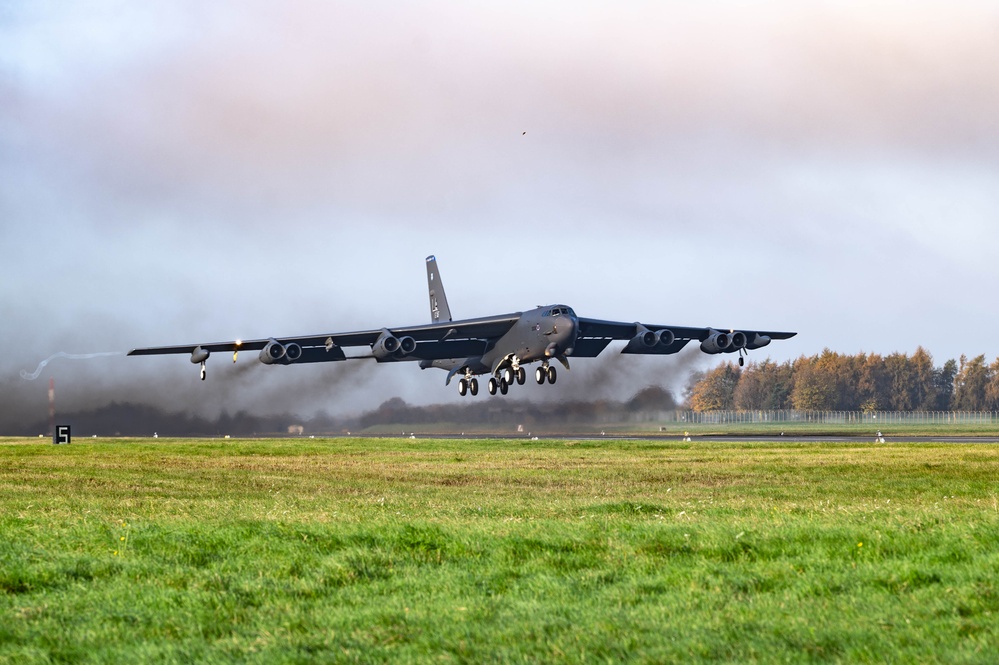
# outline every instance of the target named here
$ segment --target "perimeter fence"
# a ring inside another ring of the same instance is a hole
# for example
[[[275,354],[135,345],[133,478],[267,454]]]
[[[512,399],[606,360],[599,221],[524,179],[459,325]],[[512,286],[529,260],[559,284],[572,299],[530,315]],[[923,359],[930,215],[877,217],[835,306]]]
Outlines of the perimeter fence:
[[[999,424],[999,412],[993,411],[976,412],[954,411],[915,411],[911,412],[883,411],[866,412],[860,411],[803,411],[799,410],[747,411],[714,411],[700,412],[685,410],[659,412],[658,419],[662,421],[695,424],[804,423],[853,424],[888,425],[897,424],[943,424],[986,425]]]

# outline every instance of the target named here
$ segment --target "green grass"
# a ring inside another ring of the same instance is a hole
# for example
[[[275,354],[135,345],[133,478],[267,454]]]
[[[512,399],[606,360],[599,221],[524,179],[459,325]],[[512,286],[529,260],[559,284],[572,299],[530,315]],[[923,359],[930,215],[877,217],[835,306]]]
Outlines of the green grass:
[[[0,662],[539,662],[995,662],[999,644],[999,449],[990,445],[739,444],[716,442],[345,439],[229,441],[99,440],[56,446],[33,439],[0,439]]]

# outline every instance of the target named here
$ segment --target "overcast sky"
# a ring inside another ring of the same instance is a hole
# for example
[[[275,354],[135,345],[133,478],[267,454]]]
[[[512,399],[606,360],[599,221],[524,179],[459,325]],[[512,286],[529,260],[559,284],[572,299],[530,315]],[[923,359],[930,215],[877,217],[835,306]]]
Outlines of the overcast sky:
[[[423,257],[436,253],[454,316],[479,316],[564,301],[585,316],[666,324],[794,330],[798,337],[751,354],[781,361],[832,349],[844,353],[930,350],[938,365],[961,354],[999,356],[995,292],[999,279],[999,5],[993,2],[475,2],[14,2],[0,4],[0,359],[4,401],[44,417],[47,377],[60,381],[63,404],[150,399],[169,407],[337,410],[371,407],[395,394],[415,403],[458,399],[441,372],[361,363],[272,368],[212,357],[205,385],[185,357],[54,360],[33,383],[17,377],[54,352],[126,351],[133,347],[388,327],[429,321]],[[731,357],[649,357],[609,367],[624,387]],[[575,371],[553,387],[526,387],[521,396],[581,392],[607,372]]]

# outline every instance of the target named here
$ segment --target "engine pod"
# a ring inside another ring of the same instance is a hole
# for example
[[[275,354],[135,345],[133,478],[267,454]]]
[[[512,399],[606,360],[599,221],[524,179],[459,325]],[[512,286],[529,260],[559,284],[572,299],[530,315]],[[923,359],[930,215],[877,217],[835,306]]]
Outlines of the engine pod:
[[[406,336],[399,338],[399,348],[396,356],[405,356],[415,351],[417,344],[413,337],[409,336]]]
[[[703,352],[710,354],[716,354],[725,352],[731,345],[731,338],[729,334],[717,331],[712,331],[706,339],[701,343],[700,347]]]
[[[400,340],[387,330],[383,330],[379,337],[372,345],[372,353],[379,360],[387,358],[396,353],[400,348]]]
[[[259,357],[260,361],[266,364],[275,364],[280,363],[284,360],[286,353],[286,347],[272,338],[261,350]],[[299,346],[299,356],[301,350]]]
[[[284,346],[285,352],[284,356],[286,361],[289,363],[294,362],[301,358],[303,353],[302,347],[298,343],[291,342]]]

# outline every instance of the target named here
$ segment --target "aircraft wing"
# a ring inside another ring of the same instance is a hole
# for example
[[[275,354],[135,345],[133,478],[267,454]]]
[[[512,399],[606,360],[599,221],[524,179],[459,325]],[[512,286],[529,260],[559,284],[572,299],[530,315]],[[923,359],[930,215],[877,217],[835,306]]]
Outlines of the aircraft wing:
[[[598,354],[613,340],[630,340],[622,353],[657,354],[670,354],[678,352],[691,341],[705,342],[714,339],[718,333],[730,335],[740,331],[746,337],[746,348],[760,348],[774,339],[782,340],[795,336],[795,332],[786,332],[743,330],[738,331],[728,328],[697,327],[620,322],[579,317],[579,329],[574,356],[593,357]],[[726,343],[723,348],[708,353],[737,351],[737,347],[731,347]],[[642,336],[650,332],[654,334],[649,343],[642,343]],[[665,330],[670,332],[662,338],[670,343],[658,343]]]
[[[127,355],[192,354],[192,362],[197,352],[261,351],[273,341],[285,347],[294,343],[301,347],[302,355],[294,363],[337,361],[348,359],[342,348],[373,346],[386,334],[397,338],[410,337],[416,342],[414,350],[402,356],[378,357],[379,361],[437,359],[464,357],[482,353],[489,341],[505,334],[522,315],[518,313],[414,326],[361,331],[230,341],[132,349]]]

